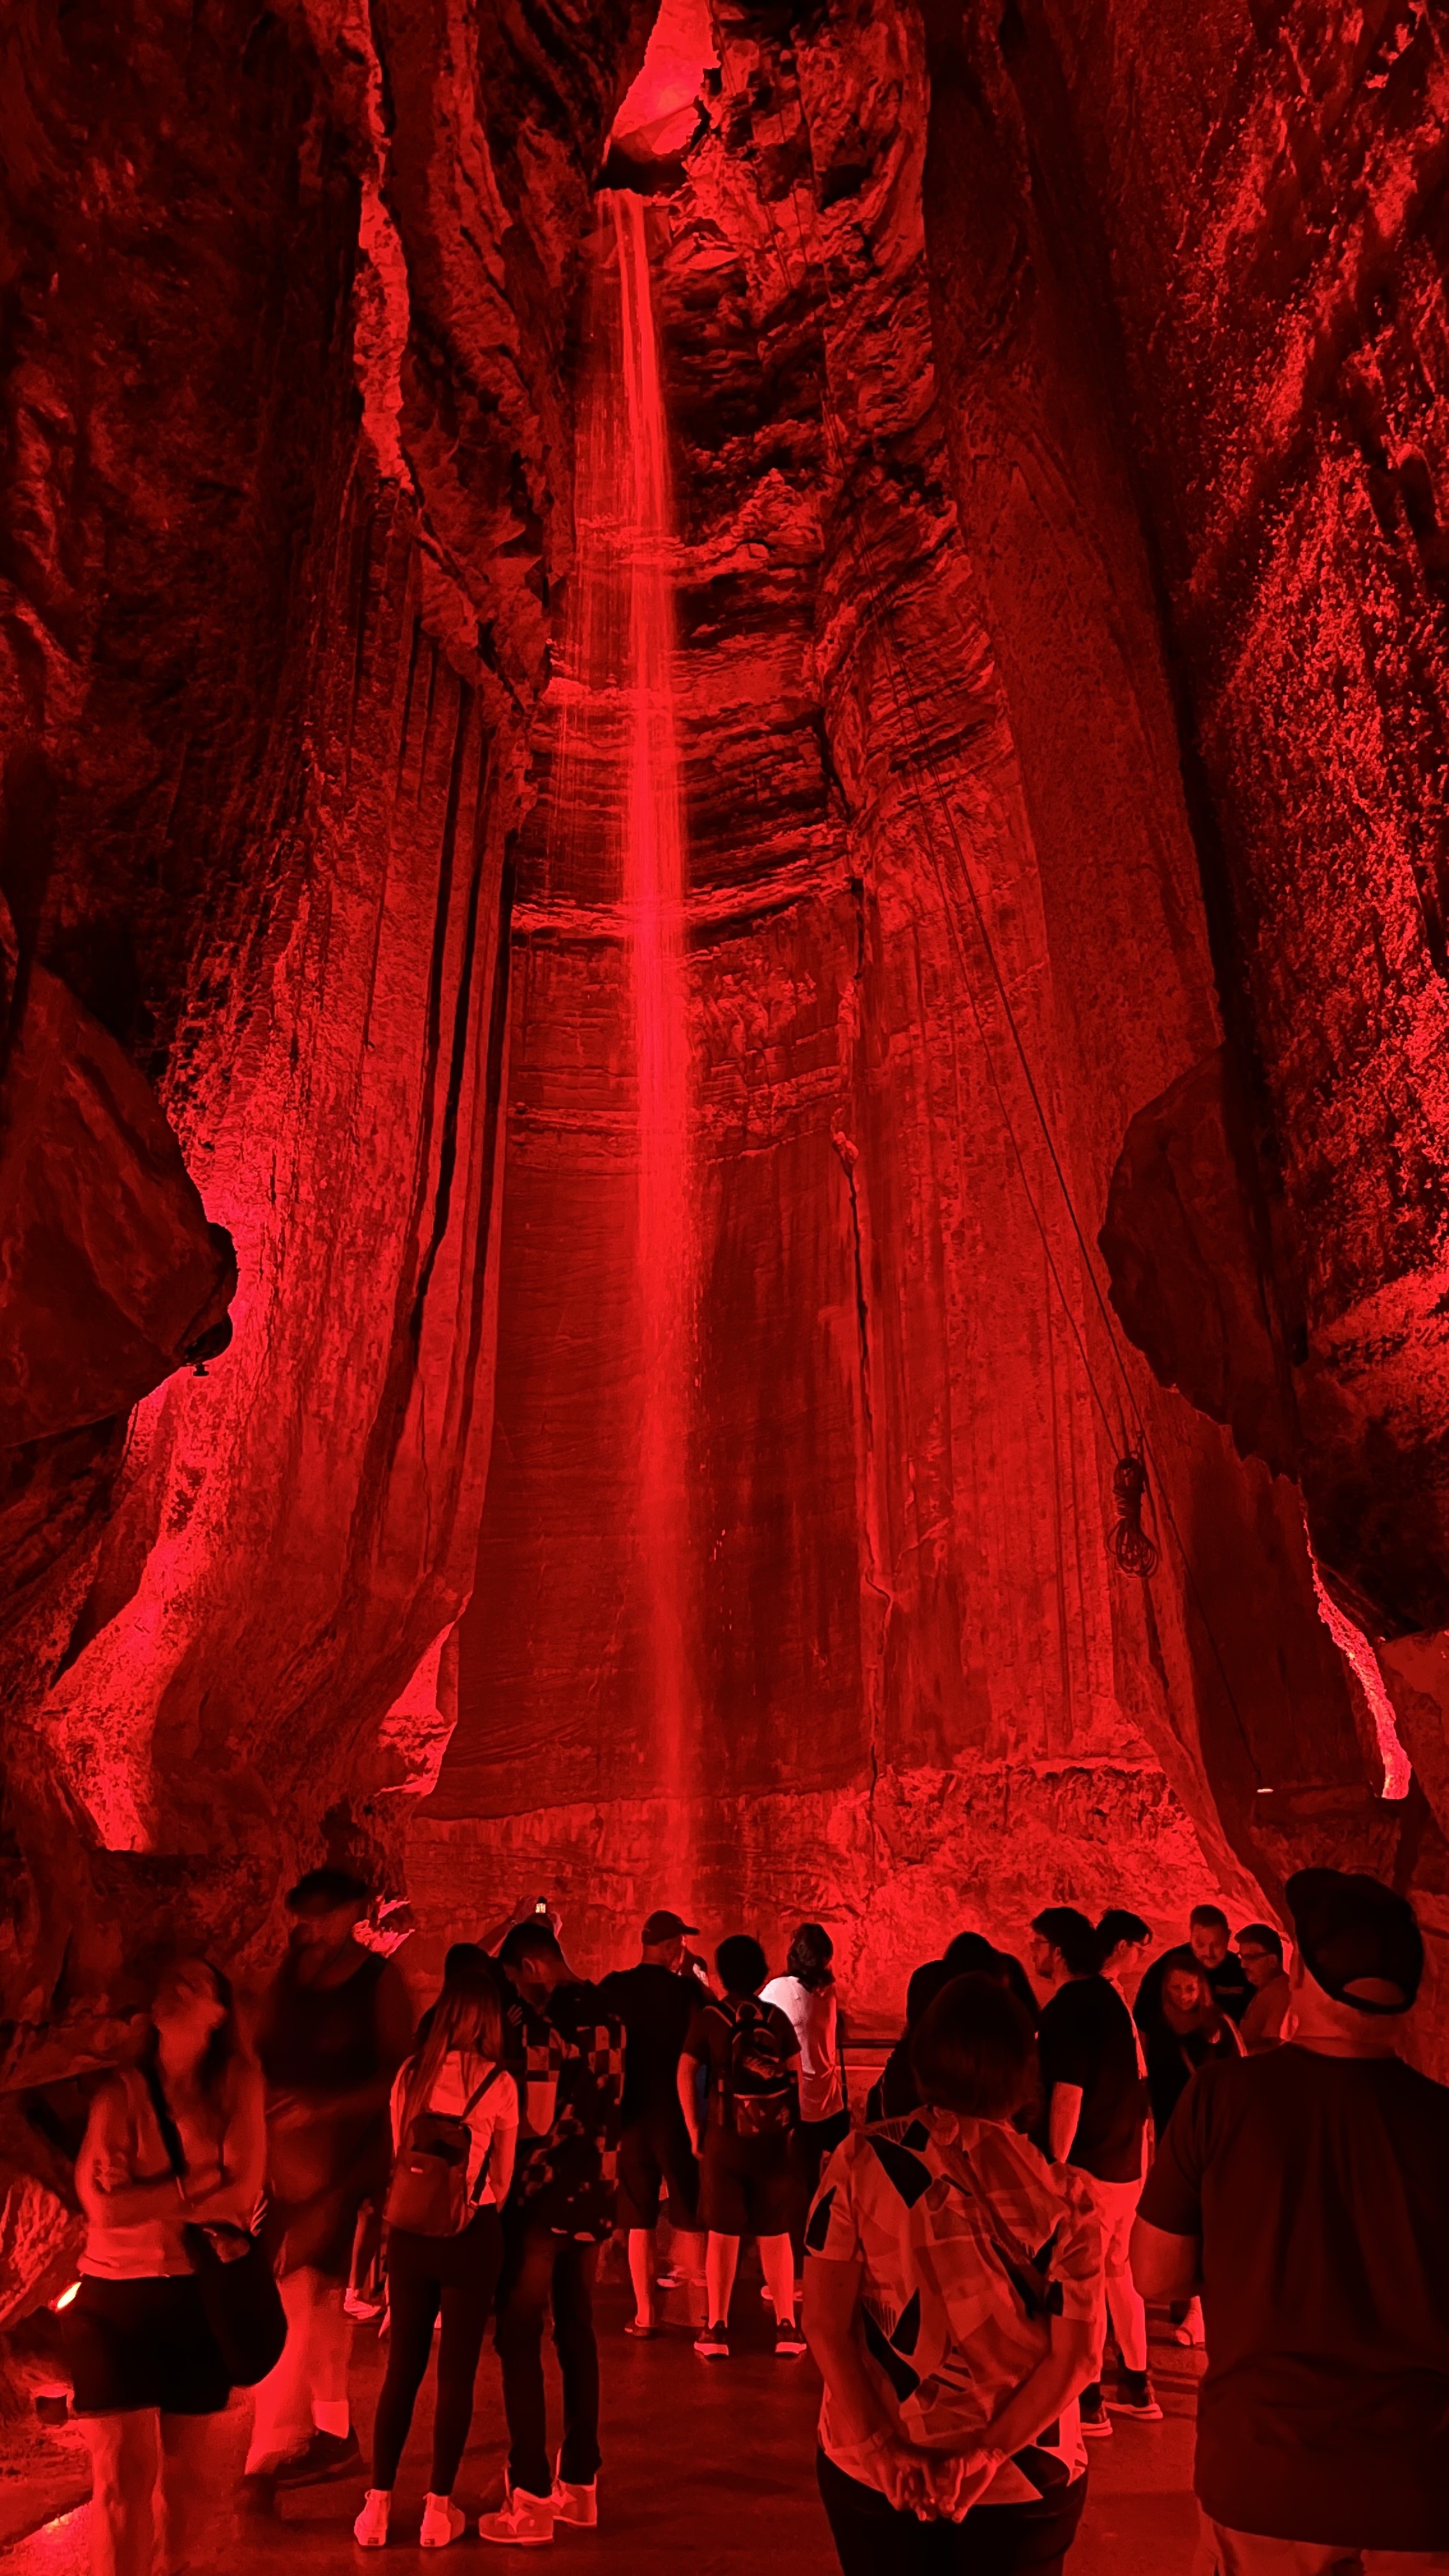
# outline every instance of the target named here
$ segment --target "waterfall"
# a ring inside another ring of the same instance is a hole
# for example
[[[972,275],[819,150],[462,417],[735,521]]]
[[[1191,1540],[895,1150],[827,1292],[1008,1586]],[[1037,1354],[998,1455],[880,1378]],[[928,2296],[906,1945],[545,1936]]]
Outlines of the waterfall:
[[[688,1033],[684,946],[686,859],[674,686],[675,640],[672,492],[643,200],[617,191],[610,196],[619,280],[624,405],[628,450],[629,732],[621,888],[631,948],[633,1016],[638,1093],[638,1257],[644,1366],[640,1428],[640,1534],[650,1626],[656,1742],[665,1794],[684,1798],[690,1717],[685,1631],[688,1570],[686,1449],[690,1384],[692,1211],[688,1166]]]
[[[689,1055],[684,930],[686,852],[676,719],[673,501],[644,202],[632,192],[602,193],[586,358],[581,384],[575,486],[577,548],[566,633],[550,696],[558,710],[546,832],[550,891],[588,906],[620,941],[623,1028],[619,1035],[620,1095],[628,1098],[630,1192],[620,1210],[634,1238],[637,1479],[635,1519],[648,1715],[641,1707],[640,1750],[644,1786],[671,1801],[671,1883],[680,1902],[687,1893],[694,1698],[687,1646],[691,1625],[687,1444],[694,1361],[694,1217],[689,1165]]]

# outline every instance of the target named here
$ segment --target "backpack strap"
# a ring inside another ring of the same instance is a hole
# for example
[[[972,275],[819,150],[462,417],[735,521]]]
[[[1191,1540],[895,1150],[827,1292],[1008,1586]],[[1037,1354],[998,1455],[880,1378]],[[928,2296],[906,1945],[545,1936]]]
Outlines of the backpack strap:
[[[739,2027],[738,2016],[726,1999],[712,2000],[710,2008],[718,2010],[725,2020],[728,2033],[728,2042],[725,2050],[720,2091],[725,2127],[732,2131],[735,2126],[735,2091],[733,2079],[733,2055],[735,2038]]]

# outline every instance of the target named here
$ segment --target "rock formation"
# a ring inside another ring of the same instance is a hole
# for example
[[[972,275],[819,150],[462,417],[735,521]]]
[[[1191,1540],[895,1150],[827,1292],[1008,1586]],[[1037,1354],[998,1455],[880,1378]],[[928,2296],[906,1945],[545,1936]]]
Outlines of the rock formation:
[[[603,1962],[620,1912],[687,1894],[708,1927],[821,1915],[866,2018],[895,2014],[904,1968],[964,1919],[1017,1940],[1030,1901],[1123,1895],[1165,1926],[1208,1887],[1257,1910],[1304,1857],[1356,1858],[1396,1876],[1449,1932],[1442,860],[1445,47],[1420,0],[1279,10],[827,0],[808,10],[668,2],[635,106],[652,0],[461,10],[446,0],[307,0],[65,13],[25,0],[6,29],[3,765],[3,1584],[5,2090],[16,2100],[109,2052],[151,1938],[207,1938],[256,1968],[297,1861],[353,1851],[418,1913],[417,1957],[530,1887],[557,1887],[585,1962]],[[642,1661],[627,964],[589,819],[558,810],[560,676],[576,557],[573,481],[602,174],[644,188],[674,448],[698,1307],[687,1456],[690,1710],[667,1799]],[[38,2278],[55,2175],[37,2156],[0,2235]],[[1120,1562],[1114,1470],[1141,1453],[1151,1577]],[[1394,1713],[1416,1770],[1407,1799],[1379,1795]]]

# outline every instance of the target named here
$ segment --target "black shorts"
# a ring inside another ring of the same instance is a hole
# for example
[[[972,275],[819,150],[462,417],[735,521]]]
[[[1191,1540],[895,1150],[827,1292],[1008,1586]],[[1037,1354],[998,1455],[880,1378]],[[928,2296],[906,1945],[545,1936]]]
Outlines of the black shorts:
[[[738,2237],[750,2231],[757,2236],[788,2235],[799,2194],[792,2166],[788,2131],[765,2137],[744,2138],[712,2126],[706,2132],[700,2168],[699,2226],[714,2233]]]
[[[677,2105],[659,2107],[624,2128],[618,2145],[616,2223],[627,2230],[653,2230],[663,2195],[669,2219],[676,2228],[694,2231],[700,2223],[697,2213],[699,2170],[690,2145],[682,2114]]]
[[[178,2415],[207,2416],[225,2411],[232,2389],[205,2317],[199,2281],[189,2275],[122,2280],[85,2276],[75,2300],[63,2315],[64,2352],[73,2380],[75,2413],[85,2415],[153,2409]]]

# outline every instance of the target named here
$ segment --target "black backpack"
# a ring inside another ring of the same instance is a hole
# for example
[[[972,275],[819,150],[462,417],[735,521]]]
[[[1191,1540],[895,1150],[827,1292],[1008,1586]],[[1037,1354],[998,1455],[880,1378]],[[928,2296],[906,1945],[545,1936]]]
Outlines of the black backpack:
[[[443,2114],[424,2109],[412,2117],[394,2163],[384,2207],[385,2224],[410,2233],[436,2238],[459,2234],[470,2224],[487,2171],[486,2157],[471,2195],[466,2182],[471,2142],[468,2115],[505,2070],[496,2064],[469,2098],[461,2114]]]
[[[790,2045],[781,2032],[771,2009],[752,1999],[735,2003],[723,2002],[713,2007],[727,2018],[730,2029],[729,2052],[719,2089],[723,2125],[739,2137],[766,2136],[788,2132],[795,2120],[795,2094]]]

